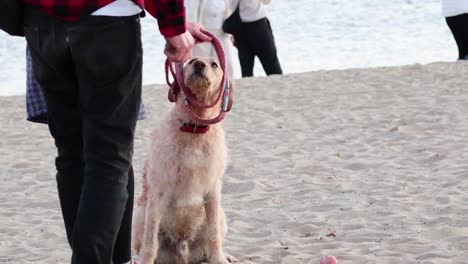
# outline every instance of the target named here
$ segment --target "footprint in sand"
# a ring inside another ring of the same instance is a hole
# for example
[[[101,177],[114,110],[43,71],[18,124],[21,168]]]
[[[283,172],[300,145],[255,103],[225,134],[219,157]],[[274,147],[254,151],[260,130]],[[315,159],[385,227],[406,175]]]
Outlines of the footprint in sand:
[[[399,132],[403,134],[412,135],[420,135],[424,133],[424,131],[422,128],[415,125],[401,125],[399,126],[394,127],[388,132]]]

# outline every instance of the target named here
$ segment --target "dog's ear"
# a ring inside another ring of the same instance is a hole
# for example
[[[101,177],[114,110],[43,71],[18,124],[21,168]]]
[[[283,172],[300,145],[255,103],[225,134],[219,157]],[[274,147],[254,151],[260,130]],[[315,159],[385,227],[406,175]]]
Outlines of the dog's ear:
[[[228,113],[231,109],[233,104],[233,100],[234,88],[233,83],[230,79],[229,81],[229,85],[230,89],[229,99],[228,102],[227,111]]]

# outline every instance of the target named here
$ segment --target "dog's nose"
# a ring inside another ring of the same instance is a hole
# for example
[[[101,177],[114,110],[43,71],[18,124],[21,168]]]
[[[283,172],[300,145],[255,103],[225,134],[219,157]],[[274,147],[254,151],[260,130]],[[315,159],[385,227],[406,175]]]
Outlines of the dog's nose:
[[[196,61],[194,64],[194,67],[196,71],[200,72],[206,68],[206,64],[205,63],[200,61]]]

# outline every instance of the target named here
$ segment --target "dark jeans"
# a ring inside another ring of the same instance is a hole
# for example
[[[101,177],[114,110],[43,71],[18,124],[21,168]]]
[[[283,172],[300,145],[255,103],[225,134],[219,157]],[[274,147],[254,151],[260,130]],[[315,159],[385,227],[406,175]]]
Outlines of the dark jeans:
[[[282,74],[281,66],[277,55],[277,51],[272,30],[268,18],[264,18],[257,21],[246,23],[242,23],[242,28],[241,32],[235,35],[235,46],[237,47],[239,59],[241,65],[242,77],[248,77],[253,76],[254,60],[257,55],[267,75],[276,74]]]
[[[62,213],[65,223],[67,238],[71,246],[72,234],[79,205],[79,202],[84,179],[83,166],[75,166],[70,162],[70,168],[67,172],[61,173],[57,173],[57,183],[62,211]],[[134,194],[134,171],[132,165],[128,172],[128,182],[126,187],[128,194],[128,198],[126,203],[124,212],[116,240],[112,257],[113,263],[118,264],[126,263],[131,260],[131,233],[133,212]],[[48,122],[49,128],[52,134],[56,134],[55,127],[52,122]]]
[[[447,23],[452,32],[458,47],[459,55],[459,59],[464,59],[468,60],[468,13],[446,18]]]
[[[139,18],[135,17],[89,17],[77,22],[63,22],[28,7],[25,11],[25,35],[31,51],[34,73],[43,90],[47,105],[50,132],[54,138],[58,153],[56,160],[58,190],[67,234],[72,251],[72,263],[93,264],[111,264],[115,248],[116,242],[122,222],[126,206],[133,197],[126,188],[131,184],[128,175],[131,165],[134,134],[141,95],[142,48]]]

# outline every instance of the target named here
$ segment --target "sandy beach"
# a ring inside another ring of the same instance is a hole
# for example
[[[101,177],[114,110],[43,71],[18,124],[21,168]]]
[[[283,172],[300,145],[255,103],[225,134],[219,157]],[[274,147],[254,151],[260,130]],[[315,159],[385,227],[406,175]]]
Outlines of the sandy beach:
[[[468,259],[468,65],[460,62],[410,66],[336,71],[322,71],[282,76],[237,80],[234,108],[225,121],[230,153],[230,163],[224,182],[222,202],[227,215],[229,229],[225,249],[243,263],[276,264],[317,263],[321,255],[335,255],[341,264],[409,264],[413,263],[436,264],[465,264]],[[55,150],[46,126],[25,122],[24,96],[0,98],[0,263],[69,263],[70,251],[67,244],[58,202],[53,163]],[[147,153],[149,134],[168,106],[166,86],[145,86],[144,101],[150,117],[138,123],[134,162],[137,178],[136,189],[140,191],[141,170]]]

